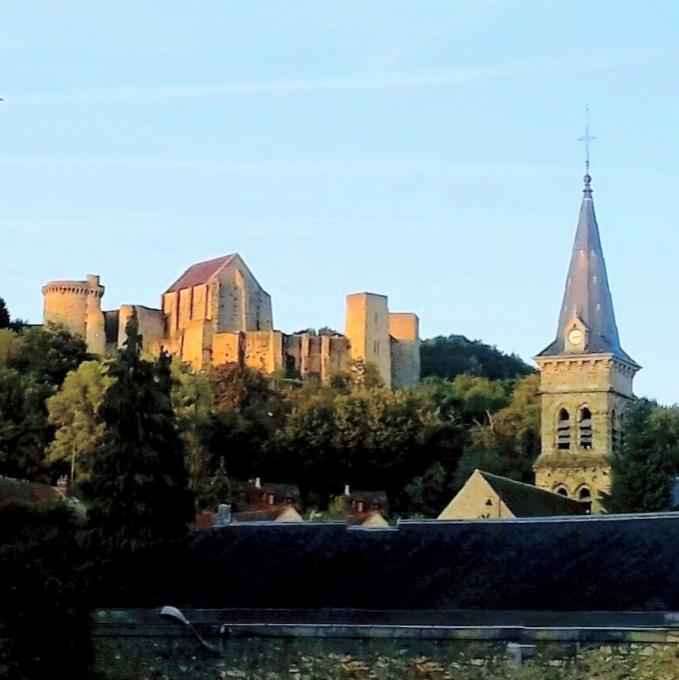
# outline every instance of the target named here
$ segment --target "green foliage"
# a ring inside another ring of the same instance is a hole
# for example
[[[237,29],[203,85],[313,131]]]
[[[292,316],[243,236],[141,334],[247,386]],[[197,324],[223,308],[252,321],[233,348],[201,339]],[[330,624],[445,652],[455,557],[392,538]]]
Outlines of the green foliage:
[[[451,335],[446,337],[440,336],[423,341],[421,345],[421,368],[423,377],[434,376],[450,380],[461,374],[481,376],[494,380],[504,380],[517,378],[533,373],[534,369],[525,363],[515,354],[508,355],[478,340],[471,341],[462,335]]]
[[[105,393],[98,412],[103,431],[98,444],[87,457],[88,476],[82,487],[89,504],[86,541],[99,558],[136,553],[152,546],[184,536],[193,514],[193,500],[189,490],[184,458],[184,446],[178,432],[172,407],[170,358],[163,354],[154,364],[140,357],[141,338],[138,334],[136,316],[128,322],[126,346],[109,365],[107,375],[112,381]]]
[[[670,486],[679,462],[679,407],[658,407],[655,402],[641,398],[628,408],[623,417],[622,423],[623,441],[621,449],[611,456],[612,485],[610,494],[604,496],[603,503],[606,511],[615,513],[660,511],[670,509]]]
[[[533,479],[532,466],[540,451],[540,404],[538,390],[538,375],[530,375],[517,383],[513,390],[508,404],[495,412],[488,411],[488,421],[472,428],[469,433],[469,440],[459,464],[454,481],[454,491],[458,490],[476,468],[492,473],[531,483]]]
[[[83,341],[58,328],[47,330],[30,328],[18,333],[6,330],[0,331],[0,474],[48,482],[52,475],[45,461],[45,452],[53,436],[52,426],[48,423],[46,400],[56,393],[68,373],[89,357]]]
[[[11,321],[9,313],[4,299],[0,296],[0,329],[6,329],[10,328]]]
[[[173,360],[171,366],[173,380],[172,393],[173,410],[177,418],[177,425],[186,451],[186,464],[189,476],[189,487],[200,499],[206,492],[205,482],[209,476],[209,453],[207,442],[213,411],[213,392],[206,374],[194,372],[188,364],[183,364],[177,360]]]
[[[0,619],[5,624],[4,635],[9,635],[9,660],[8,677],[15,679],[44,679],[60,673],[74,679],[90,677],[89,668],[92,661],[91,642],[89,636],[89,618],[85,600],[85,584],[81,568],[83,557],[76,541],[78,526],[77,519],[65,503],[25,506],[4,506],[0,512]]]
[[[83,468],[80,458],[95,447],[103,431],[103,424],[97,419],[97,413],[105,392],[111,382],[111,378],[105,374],[105,367],[100,361],[84,361],[76,370],[69,372],[58,392],[47,400],[48,418],[49,423],[57,428],[53,439],[48,448],[47,460],[51,463],[67,462],[71,481],[81,481],[83,477]]]

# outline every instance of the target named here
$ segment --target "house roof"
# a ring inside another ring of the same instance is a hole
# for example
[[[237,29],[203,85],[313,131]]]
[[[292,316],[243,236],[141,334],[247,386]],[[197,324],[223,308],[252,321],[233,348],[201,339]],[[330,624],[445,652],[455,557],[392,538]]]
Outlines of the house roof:
[[[639,366],[621,347],[614,312],[612,298],[608,282],[605,262],[592,197],[591,178],[588,172],[584,177],[584,185],[583,196],[559,320],[556,338],[550,345],[538,354],[539,357],[565,354],[565,336],[575,317],[587,327],[587,343],[584,349],[585,354],[601,353],[610,354],[634,366]]]
[[[463,521],[403,521],[391,529],[365,531],[334,522],[279,523],[237,523],[195,534],[189,560],[176,566],[174,576],[158,582],[164,589],[156,599],[179,599],[188,606],[199,608],[319,609],[364,610],[530,610],[577,611],[679,610],[679,513],[645,515],[592,515]]]
[[[195,264],[189,267],[165,292],[168,293],[200,285],[205,284],[216,275],[219,271],[233,260],[236,256],[235,253]]]
[[[366,491],[360,490],[351,490],[349,495],[352,500],[356,500],[363,501],[367,504],[375,503],[379,503],[382,507],[386,507],[388,504],[388,500],[386,492],[382,490],[370,490]]]
[[[293,484],[279,483],[263,483],[258,487],[253,485],[251,488],[257,489],[264,493],[272,493],[278,496],[297,498],[300,498],[299,486]]]
[[[63,495],[59,488],[45,484],[24,480],[0,476],[0,505],[8,503],[33,503],[45,501],[57,501],[63,498]]]
[[[571,515],[586,514],[588,506],[577,501],[538,487],[488,473],[480,470],[476,470],[498,495],[513,514],[517,517],[536,517],[554,515]]]

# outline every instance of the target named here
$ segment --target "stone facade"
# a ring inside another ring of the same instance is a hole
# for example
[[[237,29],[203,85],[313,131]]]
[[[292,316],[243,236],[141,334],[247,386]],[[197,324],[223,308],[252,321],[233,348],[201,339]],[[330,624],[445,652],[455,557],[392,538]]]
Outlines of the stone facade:
[[[587,501],[591,498],[593,512],[600,511],[599,493],[608,493],[611,484],[608,457],[620,444],[620,418],[626,407],[633,400],[632,385],[635,368],[610,356],[600,355],[584,355],[576,357],[537,358],[540,371],[542,441],[541,454],[536,464],[536,485],[576,499]]]
[[[126,322],[136,312],[145,351],[155,353],[162,347],[199,370],[226,363],[233,363],[254,368],[268,374],[281,370],[290,378],[316,377],[325,383],[335,374],[348,371],[353,358],[376,364],[386,386],[409,387],[419,383],[419,322],[416,315],[408,313],[390,314],[386,296],[367,293],[357,293],[347,297],[346,335],[304,333],[288,335],[274,329],[271,299],[237,253],[192,265],[162,294],[160,310],[136,305],[123,305],[119,310],[101,311],[101,301],[104,291],[97,276],[88,276],[85,281],[53,281],[44,287],[44,322],[60,324],[86,339],[89,351],[99,355],[113,351],[124,343]]]

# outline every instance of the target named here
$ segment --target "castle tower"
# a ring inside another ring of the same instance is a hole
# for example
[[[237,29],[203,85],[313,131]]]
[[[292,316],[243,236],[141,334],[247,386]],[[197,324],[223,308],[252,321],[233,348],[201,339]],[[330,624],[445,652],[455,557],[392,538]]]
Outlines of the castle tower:
[[[390,322],[387,296],[363,292],[348,295],[346,299],[346,311],[345,334],[350,343],[351,359],[374,364],[377,368],[386,387],[391,387],[392,374],[391,353],[391,339],[389,330]]]
[[[536,485],[591,504],[593,513],[600,511],[599,493],[610,491],[610,468],[608,457],[620,444],[620,415],[633,399],[632,380],[640,366],[623,351],[620,344],[592,196],[591,178],[588,172],[584,178],[583,197],[561,311],[555,340],[535,358],[540,371],[541,415],[541,454],[535,464]]]
[[[42,289],[44,299],[43,322],[46,326],[51,323],[62,326],[71,333],[79,335],[86,341],[88,351],[95,354],[104,354],[106,345],[104,316],[101,309],[101,299],[105,290],[100,283],[99,276],[89,274],[84,281],[52,281],[45,285]]]

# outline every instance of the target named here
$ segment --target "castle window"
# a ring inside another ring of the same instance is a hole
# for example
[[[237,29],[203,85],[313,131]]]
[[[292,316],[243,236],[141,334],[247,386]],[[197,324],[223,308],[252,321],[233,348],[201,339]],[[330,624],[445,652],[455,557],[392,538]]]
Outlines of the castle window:
[[[579,418],[579,446],[583,449],[588,450],[592,449],[592,439],[593,435],[592,430],[592,416],[591,412],[587,407],[583,407],[580,411]]]
[[[554,491],[558,494],[565,497],[568,497],[568,493],[567,488],[561,485],[555,488]]]
[[[559,412],[557,427],[557,449],[564,450],[570,449],[570,417],[568,411],[562,408]]]

